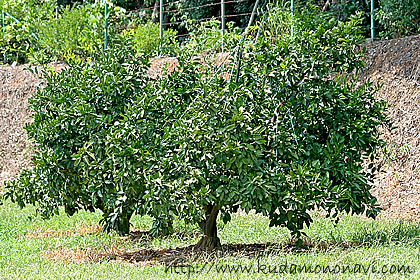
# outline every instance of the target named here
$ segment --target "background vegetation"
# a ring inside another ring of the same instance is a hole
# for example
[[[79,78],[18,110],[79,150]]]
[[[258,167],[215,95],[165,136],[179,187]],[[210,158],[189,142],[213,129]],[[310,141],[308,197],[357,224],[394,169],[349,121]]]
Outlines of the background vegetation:
[[[104,32],[104,1],[83,1],[65,0],[56,2],[51,0],[40,1],[36,0],[0,0],[0,8],[11,15],[20,22],[5,16],[6,29],[5,35],[0,31],[0,52],[3,56],[3,61],[7,63],[22,62],[43,63],[57,59],[66,60],[76,57],[92,57],[103,50]],[[186,0],[165,3],[165,32],[163,45],[166,49],[159,51],[158,34],[156,28],[159,0],[137,1],[119,0],[109,2],[109,46],[122,41],[134,47],[140,53],[167,55],[175,56],[178,49],[196,36],[191,33],[202,27],[199,22],[207,19],[220,17],[220,7],[216,5],[208,5],[216,2],[212,0],[201,1],[193,0]],[[391,1],[387,0],[379,0],[376,4],[375,14],[377,33],[380,38],[390,38],[418,34],[420,30],[420,0]],[[364,20],[360,23],[367,38],[370,33],[370,6],[367,0],[331,0],[327,1],[312,1],[321,10],[334,16],[335,20],[346,20],[360,10]],[[237,3],[229,2],[226,6],[226,14],[232,16],[226,19],[232,22],[230,28],[245,28],[255,1],[245,0]],[[206,36],[205,44],[209,45],[214,44],[220,51],[220,23],[213,20],[212,32],[203,33],[200,29],[201,36]],[[295,0],[296,9],[300,9],[309,3],[306,1]],[[263,16],[268,1],[261,1],[260,10]],[[290,1],[283,0],[278,2],[285,7],[290,7]],[[57,14],[56,10],[57,3],[59,7]]]

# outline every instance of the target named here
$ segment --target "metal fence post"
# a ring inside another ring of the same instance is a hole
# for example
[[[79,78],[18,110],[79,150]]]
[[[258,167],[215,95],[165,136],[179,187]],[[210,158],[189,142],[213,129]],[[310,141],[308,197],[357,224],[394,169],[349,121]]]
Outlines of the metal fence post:
[[[375,34],[374,17],[374,0],[371,0],[371,38],[373,39],[375,38]]]
[[[5,17],[4,8],[2,11],[2,26],[3,38],[3,42],[5,39]],[[5,65],[7,60],[6,53],[6,47],[3,54],[3,59]]]
[[[104,51],[108,50],[107,49],[108,29],[107,31],[108,27],[108,6],[106,1],[105,4],[105,18],[104,35]]]
[[[225,31],[225,0],[221,0],[221,16],[222,32],[222,52],[224,52],[224,48],[225,42],[224,43]]]
[[[58,4],[56,1],[57,6],[55,8],[55,43],[56,45],[54,49],[54,55],[57,55],[57,52],[55,48],[59,47],[58,46],[58,38],[59,34],[58,29],[58,12],[59,6],[58,8]]]
[[[160,55],[162,55],[163,35],[163,0],[160,0],[160,4],[159,21],[160,22],[159,27],[160,29],[159,36],[160,42],[159,40],[160,50]]]
[[[293,16],[292,14],[291,25],[291,33],[292,37],[294,34],[294,26],[293,22],[294,18],[293,20]],[[291,0],[291,9],[293,15],[294,7],[294,0]]]
[[[257,10],[259,3],[260,0],[256,0],[251,16],[248,23],[247,27],[243,33],[240,43],[238,51],[238,63],[236,71],[236,76],[235,83],[238,83],[239,81],[239,77],[241,65],[242,53],[242,46],[245,39],[248,34],[250,28],[256,16]]]

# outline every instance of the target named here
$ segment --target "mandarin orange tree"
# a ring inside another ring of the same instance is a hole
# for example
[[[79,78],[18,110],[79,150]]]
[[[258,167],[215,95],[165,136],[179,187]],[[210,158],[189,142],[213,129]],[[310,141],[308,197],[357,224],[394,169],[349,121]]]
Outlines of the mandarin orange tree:
[[[359,46],[362,41],[359,15],[339,24],[328,15],[320,15],[312,6],[292,13],[280,7],[270,6],[267,18],[260,22],[247,41],[237,79],[225,79],[234,72],[234,63],[222,63],[218,67],[209,54],[198,59],[185,50],[178,56],[179,66],[171,73],[167,73],[154,82],[148,79],[146,73],[147,63],[129,52],[107,53],[91,63],[79,63],[58,74],[46,73],[46,87],[35,94],[31,101],[34,122],[27,127],[28,134],[37,144],[31,170],[25,170],[12,182],[7,184],[5,195],[23,206],[27,203],[35,204],[46,218],[63,206],[69,215],[80,209],[103,210],[106,230],[117,229],[121,234],[129,231],[130,219],[133,214],[150,215],[155,218],[153,233],[167,233],[171,231],[174,217],[197,224],[204,233],[196,248],[212,249],[220,246],[216,221],[218,217],[227,224],[232,214],[240,208],[248,212],[253,209],[269,218],[271,226],[286,226],[296,238],[300,238],[305,226],[311,224],[310,210],[322,208],[332,215],[345,211],[375,217],[379,209],[370,191],[375,165],[364,166],[365,159],[374,162],[377,149],[383,145],[377,126],[389,123],[384,113],[387,105],[374,99],[377,88],[370,83],[356,84],[357,73],[363,68],[363,51]]]

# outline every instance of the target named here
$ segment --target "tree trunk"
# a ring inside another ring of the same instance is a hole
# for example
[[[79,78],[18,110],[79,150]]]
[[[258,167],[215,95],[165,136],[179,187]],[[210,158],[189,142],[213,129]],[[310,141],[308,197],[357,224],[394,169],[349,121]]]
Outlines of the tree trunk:
[[[345,0],[327,0],[323,7],[322,11],[324,11],[324,12],[329,10],[331,8],[329,7],[338,3],[340,2],[338,1],[341,1],[342,6],[343,5],[347,2]]]
[[[324,12],[328,10],[329,10],[329,8],[331,4],[330,0],[327,0],[323,7],[322,11],[324,11]]]
[[[157,23],[159,18],[158,14],[159,12],[160,5],[160,1],[158,0],[156,0],[154,6],[153,10],[152,15],[151,21],[154,23]]]
[[[123,213],[122,212],[118,219],[116,227],[117,232],[121,235],[125,235],[129,234],[130,230],[130,220],[133,213],[132,211],[127,211]]]
[[[205,219],[200,223],[200,227],[202,228],[204,235],[200,240],[195,246],[195,249],[205,249],[212,250],[216,248],[220,248],[221,246],[220,240],[217,235],[217,227],[216,222],[219,211],[218,206],[214,205],[205,205]]]

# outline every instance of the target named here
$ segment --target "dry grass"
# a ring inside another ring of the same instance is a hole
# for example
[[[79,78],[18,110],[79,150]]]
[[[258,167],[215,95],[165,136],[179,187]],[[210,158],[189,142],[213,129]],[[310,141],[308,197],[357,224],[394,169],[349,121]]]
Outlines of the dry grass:
[[[49,261],[65,264],[83,263],[92,262],[97,262],[103,259],[104,257],[99,251],[90,249],[82,249],[78,248],[74,250],[64,247],[62,248],[51,248],[41,253],[41,257]]]
[[[22,236],[18,236],[18,238],[33,239],[58,238],[56,237],[84,236],[91,234],[96,234],[102,231],[102,226],[96,224],[92,225],[87,225],[83,224],[75,228],[64,230],[60,230],[48,229],[39,227],[35,227]],[[131,227],[130,230],[131,231],[130,235],[120,237],[119,239],[132,241],[134,242],[139,240],[141,236],[150,236],[147,230],[141,228]]]
[[[98,225],[82,225],[76,228],[65,230],[55,230],[51,229],[39,228],[36,227],[29,232],[22,236],[19,236],[19,238],[33,239],[38,238],[48,238],[63,237],[76,236],[92,234],[99,233],[102,229],[102,227]]]
[[[79,248],[72,249],[65,247],[61,246],[61,244],[57,244],[54,248],[50,247],[46,250],[41,253],[41,257],[51,262],[55,262],[65,264],[85,263],[100,262],[106,259],[109,259],[110,255],[116,256],[122,253],[117,246],[113,245],[106,249],[97,250],[90,248]]]
[[[179,65],[177,58],[173,57],[165,58],[167,57],[157,57],[151,59],[151,65],[148,70],[148,74],[151,78],[155,79],[164,75],[165,72],[170,73],[177,69]],[[200,56],[195,58],[203,64],[213,64],[218,67],[222,65],[222,64],[227,65],[232,65],[232,58],[229,54],[225,53],[219,53],[214,56],[216,57],[208,56]],[[230,75],[225,70],[218,76],[229,80]]]

